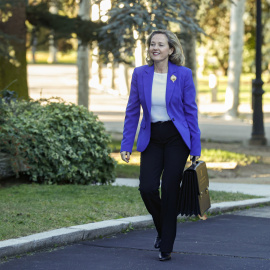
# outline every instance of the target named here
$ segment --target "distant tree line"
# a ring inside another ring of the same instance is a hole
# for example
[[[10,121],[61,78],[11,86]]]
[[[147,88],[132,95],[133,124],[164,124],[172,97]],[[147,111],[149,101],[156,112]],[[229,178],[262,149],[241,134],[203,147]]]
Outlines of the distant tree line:
[[[205,70],[221,70],[227,75],[228,65],[230,29],[230,20],[231,0],[165,0],[133,1],[129,0],[117,1],[111,0],[111,6],[107,14],[108,18],[107,22],[87,20],[83,20],[79,15],[79,9],[84,1],[88,1],[90,5],[101,4],[101,0],[93,1],[83,0],[78,1],[74,0],[31,0],[27,1],[23,0],[1,0],[0,8],[0,90],[16,79],[16,81],[12,86],[18,93],[20,97],[28,98],[26,59],[26,49],[30,45],[26,38],[30,31],[34,31],[35,35],[43,34],[43,40],[39,39],[41,45],[46,43],[52,31],[55,40],[61,40],[63,51],[73,48],[67,41],[71,38],[77,38],[85,47],[94,42],[99,48],[100,57],[102,62],[111,61],[111,54],[115,62],[124,62],[128,64],[132,63],[134,51],[138,41],[144,44],[146,37],[153,29],[162,28],[169,28],[178,35],[182,42],[186,58],[186,65],[193,70],[194,79],[196,84],[196,46],[203,46],[205,50]],[[255,48],[255,0],[246,0],[243,18],[245,25],[244,37],[243,70],[248,73],[254,70]],[[262,1],[263,18],[263,70],[269,69],[270,53],[270,1]],[[52,14],[49,9],[52,4],[57,6],[58,14]],[[216,59],[210,62],[209,59]]]

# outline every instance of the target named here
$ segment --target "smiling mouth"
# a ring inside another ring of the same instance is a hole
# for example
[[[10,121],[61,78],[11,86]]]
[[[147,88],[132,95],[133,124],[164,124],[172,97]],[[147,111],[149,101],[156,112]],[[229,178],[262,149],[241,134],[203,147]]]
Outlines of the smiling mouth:
[[[153,55],[159,55],[159,53],[157,52],[153,52]]]

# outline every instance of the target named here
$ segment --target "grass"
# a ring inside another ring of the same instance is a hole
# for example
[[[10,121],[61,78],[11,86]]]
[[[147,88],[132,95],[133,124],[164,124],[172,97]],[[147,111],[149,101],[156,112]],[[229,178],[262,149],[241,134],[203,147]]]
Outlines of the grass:
[[[58,64],[76,64],[77,58],[77,53],[76,51],[72,51],[64,54],[60,52],[57,52],[57,58]],[[36,63],[39,64],[48,64],[48,61],[49,53],[45,51],[37,51],[35,57],[36,55]],[[27,54],[27,61],[28,63],[32,63],[32,58],[31,51],[28,51]]]
[[[116,177],[123,178],[139,178],[140,153],[136,151],[135,144],[133,150],[130,161],[128,164],[122,161],[119,153],[120,149],[120,141],[113,141],[110,145],[111,149],[115,152],[110,155],[117,161],[116,173]],[[254,163],[259,162],[259,157],[255,156],[251,156],[234,152],[227,151],[219,149],[208,149],[202,148],[201,159],[207,162],[236,162],[240,165],[244,166],[254,162]]]
[[[239,96],[240,104],[251,104],[252,83],[252,79],[256,78],[255,77],[255,74],[242,74],[240,79]],[[202,99],[202,98],[210,101],[211,99],[211,93],[209,87],[209,76],[205,76],[199,79],[198,80],[198,86],[199,98]],[[217,91],[217,101],[220,102],[224,102],[225,100],[225,96],[228,78],[224,76],[220,76],[218,79]],[[270,103],[270,86],[269,75],[263,75],[262,78],[264,82],[263,89],[266,92],[263,96],[263,101],[266,105]]]
[[[1,215],[0,222],[0,240],[10,239],[59,228],[105,220],[148,214],[140,197],[138,189],[134,187],[102,186],[57,185],[22,184],[22,185],[0,188],[0,211]],[[253,196],[236,193],[216,192],[212,191],[210,194],[212,203],[217,202],[239,200],[254,198]]]
[[[0,210],[1,214],[0,225],[0,240],[23,236],[34,233],[69,226],[125,217],[139,215],[147,214],[142,202],[137,188],[125,187],[104,186],[52,185],[24,184],[22,185],[0,189]]]
[[[253,163],[258,163],[260,159],[260,157],[251,155],[247,155],[229,151],[218,149],[207,149],[203,148],[201,153],[202,159],[206,162],[236,162],[240,165],[244,166]]]

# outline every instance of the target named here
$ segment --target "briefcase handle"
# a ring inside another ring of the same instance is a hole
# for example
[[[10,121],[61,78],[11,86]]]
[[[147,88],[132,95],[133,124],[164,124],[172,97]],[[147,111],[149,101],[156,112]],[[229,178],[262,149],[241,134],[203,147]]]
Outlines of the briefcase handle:
[[[191,158],[192,164],[192,165],[196,165],[197,160],[196,162],[196,156],[193,156],[192,160]]]

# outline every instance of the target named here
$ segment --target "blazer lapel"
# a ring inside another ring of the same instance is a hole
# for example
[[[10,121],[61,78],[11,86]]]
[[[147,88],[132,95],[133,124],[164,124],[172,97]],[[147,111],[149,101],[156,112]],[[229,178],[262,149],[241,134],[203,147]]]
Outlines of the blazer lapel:
[[[179,81],[179,78],[176,77],[176,71],[174,63],[173,65],[169,60],[168,65],[168,73],[167,80],[166,97],[166,105],[168,109],[170,101],[171,100],[172,94],[174,90],[176,82],[174,82],[178,79]],[[171,76],[175,76],[174,78]]]
[[[154,65],[152,66],[147,66],[143,75],[143,80],[144,92],[146,104],[147,108],[149,112],[150,115],[151,111],[151,101],[152,91],[152,87],[154,72]]]

